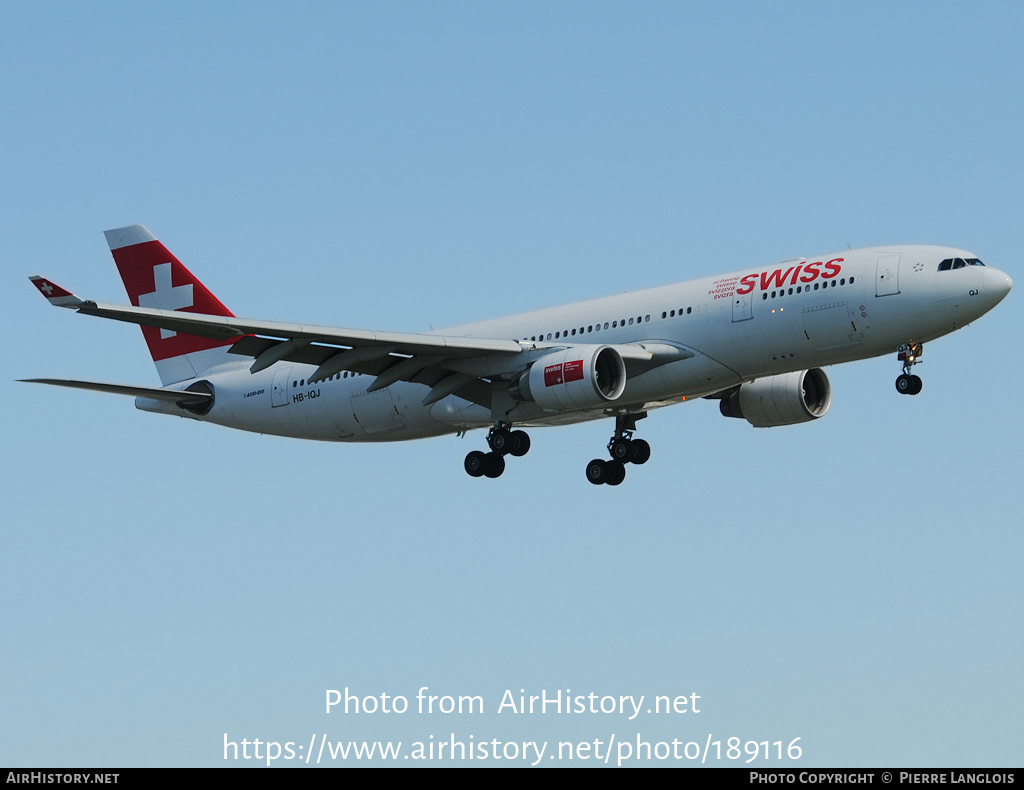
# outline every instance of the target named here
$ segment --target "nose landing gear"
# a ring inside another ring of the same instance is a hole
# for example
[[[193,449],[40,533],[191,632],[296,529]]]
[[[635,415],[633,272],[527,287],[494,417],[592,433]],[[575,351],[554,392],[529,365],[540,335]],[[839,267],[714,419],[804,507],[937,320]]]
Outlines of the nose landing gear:
[[[897,377],[895,384],[897,391],[901,394],[915,395],[920,393],[923,387],[922,379],[918,376],[911,374],[911,370],[914,365],[920,363],[920,358],[923,352],[923,344],[909,343],[898,346],[898,358],[903,364],[903,373]]]
[[[491,452],[485,453],[478,451],[470,452],[466,457],[464,465],[466,472],[473,477],[485,476],[491,478],[498,478],[505,469],[505,454],[520,458],[529,451],[531,442],[528,434],[521,430],[511,430],[511,424],[496,424],[489,433],[487,439]]]
[[[650,445],[644,440],[631,438],[638,420],[647,417],[645,413],[617,415],[615,433],[608,444],[608,450],[612,460],[593,459],[586,467],[586,475],[588,480],[595,485],[606,484],[614,486],[619,485],[625,479],[625,463],[643,464],[647,462],[651,455]]]

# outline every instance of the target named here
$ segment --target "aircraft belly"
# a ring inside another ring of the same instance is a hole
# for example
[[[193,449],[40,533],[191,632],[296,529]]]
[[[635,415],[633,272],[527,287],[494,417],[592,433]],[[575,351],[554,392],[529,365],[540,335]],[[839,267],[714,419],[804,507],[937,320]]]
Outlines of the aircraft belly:
[[[628,380],[625,390],[619,400],[625,402],[639,402],[658,401],[674,397],[696,397],[720,391],[740,383],[740,377],[735,371],[702,353],[696,352],[693,357],[660,366]]]
[[[348,414],[354,429],[353,441],[395,441],[436,436],[459,430],[458,426],[434,418],[432,407],[424,406],[422,402],[430,388],[419,384],[399,383],[373,393],[361,392],[351,396]]]
[[[466,430],[474,428],[490,426],[493,422],[490,410],[479,405],[451,395],[434,404],[430,409],[430,417],[435,421],[460,430]]]

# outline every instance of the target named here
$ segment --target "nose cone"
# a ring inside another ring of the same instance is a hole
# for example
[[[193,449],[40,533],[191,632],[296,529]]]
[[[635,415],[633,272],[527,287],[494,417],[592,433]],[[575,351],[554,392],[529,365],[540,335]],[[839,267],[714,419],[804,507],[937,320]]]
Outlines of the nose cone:
[[[990,267],[986,267],[984,285],[984,293],[992,302],[993,306],[1003,299],[1008,294],[1011,289],[1013,284],[1011,278],[1006,274],[996,269]]]

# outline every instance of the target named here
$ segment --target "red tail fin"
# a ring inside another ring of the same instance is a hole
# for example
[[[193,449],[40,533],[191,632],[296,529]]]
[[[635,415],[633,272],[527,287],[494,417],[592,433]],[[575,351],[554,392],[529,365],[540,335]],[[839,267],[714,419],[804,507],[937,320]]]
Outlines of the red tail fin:
[[[131,302],[136,306],[222,316],[234,316],[227,308],[142,225],[104,231],[107,241]],[[165,384],[181,381],[198,375],[217,360],[223,360],[224,350],[238,338],[221,341],[150,327],[141,327],[153,359]],[[202,353],[213,349],[222,349],[213,355]]]

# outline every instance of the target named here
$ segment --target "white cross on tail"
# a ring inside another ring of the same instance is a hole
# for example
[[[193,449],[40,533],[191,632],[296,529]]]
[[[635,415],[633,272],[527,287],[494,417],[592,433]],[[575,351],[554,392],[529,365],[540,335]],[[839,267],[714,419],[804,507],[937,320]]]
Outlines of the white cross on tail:
[[[176,287],[172,285],[171,276],[172,263],[162,263],[154,266],[155,291],[139,295],[139,305],[143,307],[167,310],[178,310],[182,308],[193,306],[193,286],[190,284]],[[176,332],[161,328],[161,338],[164,339],[175,336]]]

